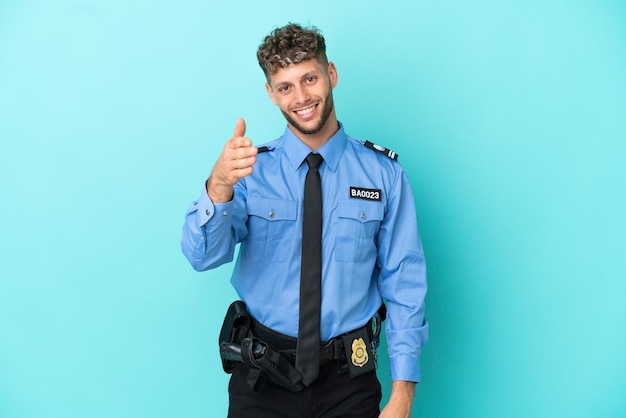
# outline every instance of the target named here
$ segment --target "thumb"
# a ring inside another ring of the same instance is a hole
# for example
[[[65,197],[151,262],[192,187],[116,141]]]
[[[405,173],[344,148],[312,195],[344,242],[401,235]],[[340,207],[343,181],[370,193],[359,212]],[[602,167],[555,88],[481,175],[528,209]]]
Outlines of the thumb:
[[[234,137],[243,137],[245,134],[246,130],[246,126],[245,121],[243,118],[239,118],[236,123],[236,126],[234,132]]]

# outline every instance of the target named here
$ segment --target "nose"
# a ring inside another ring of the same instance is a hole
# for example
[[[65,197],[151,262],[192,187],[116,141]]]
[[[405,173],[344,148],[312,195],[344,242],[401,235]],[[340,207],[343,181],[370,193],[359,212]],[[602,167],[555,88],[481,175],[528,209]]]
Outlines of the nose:
[[[295,89],[295,93],[296,103],[301,104],[308,102],[310,99],[309,93],[308,92],[305,88],[301,87],[296,87]]]

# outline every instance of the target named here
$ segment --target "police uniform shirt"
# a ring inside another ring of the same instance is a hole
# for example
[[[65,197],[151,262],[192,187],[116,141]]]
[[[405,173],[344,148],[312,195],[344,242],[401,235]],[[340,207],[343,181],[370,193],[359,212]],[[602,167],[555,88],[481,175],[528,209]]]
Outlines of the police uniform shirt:
[[[384,299],[387,306],[386,333],[390,360],[392,380],[420,381],[419,356],[428,335],[428,325],[424,317],[424,299],[426,292],[426,267],[417,225],[413,195],[406,175],[398,161],[347,136],[341,123],[338,132],[318,151],[325,159],[319,169],[322,180],[323,204],[323,225],[321,337],[324,341],[363,326],[376,312]],[[252,174],[235,184],[233,200],[215,205],[204,190],[197,202],[193,202],[188,210],[183,230],[182,250],[197,271],[212,269],[234,259],[236,244],[241,243],[231,280],[233,286],[254,317],[266,326],[290,336],[297,336],[304,180],[308,167],[304,160],[311,151],[288,127],[283,136],[261,147]]]

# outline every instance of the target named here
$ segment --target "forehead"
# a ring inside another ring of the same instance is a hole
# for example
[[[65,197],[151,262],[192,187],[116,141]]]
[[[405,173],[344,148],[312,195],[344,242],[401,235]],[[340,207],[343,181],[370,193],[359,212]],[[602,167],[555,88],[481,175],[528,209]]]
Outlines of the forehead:
[[[269,75],[269,80],[272,85],[276,85],[280,83],[294,83],[299,81],[303,77],[311,73],[320,73],[325,72],[325,68],[315,59],[312,59],[291,65],[283,68],[279,68],[274,74]]]

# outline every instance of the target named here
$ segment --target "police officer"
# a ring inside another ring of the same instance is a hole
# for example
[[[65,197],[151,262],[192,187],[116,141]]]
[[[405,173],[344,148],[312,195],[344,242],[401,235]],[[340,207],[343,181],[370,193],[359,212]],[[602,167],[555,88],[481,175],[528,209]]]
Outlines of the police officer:
[[[232,138],[227,141],[198,200],[187,210],[182,239],[182,249],[192,266],[199,271],[215,268],[234,259],[236,245],[241,243],[231,281],[253,320],[251,332],[295,366],[301,315],[300,307],[309,300],[308,294],[300,295],[303,237],[303,203],[305,179],[309,170],[307,156],[312,153],[319,156],[322,200],[321,243],[321,298],[319,306],[319,363],[315,365],[315,377],[295,389],[275,384],[270,377],[263,386],[250,386],[251,364],[238,363],[229,383],[229,417],[409,417],[416,384],[420,378],[419,360],[421,349],[427,339],[428,325],[424,317],[424,299],[426,292],[426,272],[423,252],[417,226],[413,195],[406,175],[393,152],[372,143],[351,138],[336,117],[332,91],[339,81],[336,66],[327,59],[325,41],[318,29],[289,24],[275,30],[264,39],[257,52],[259,63],[266,76],[266,89],[270,99],[281,111],[287,122],[284,135],[257,148],[247,136],[244,119],[237,120]],[[383,302],[387,309],[386,333],[391,369],[392,391],[389,401],[380,413],[381,390],[376,374],[371,325]]]

